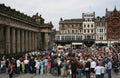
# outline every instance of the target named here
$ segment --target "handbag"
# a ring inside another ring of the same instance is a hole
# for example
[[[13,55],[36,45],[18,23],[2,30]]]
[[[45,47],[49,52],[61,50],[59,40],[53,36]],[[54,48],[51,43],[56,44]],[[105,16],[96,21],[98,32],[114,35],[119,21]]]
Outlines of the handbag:
[[[85,68],[85,71],[89,71],[89,68]]]

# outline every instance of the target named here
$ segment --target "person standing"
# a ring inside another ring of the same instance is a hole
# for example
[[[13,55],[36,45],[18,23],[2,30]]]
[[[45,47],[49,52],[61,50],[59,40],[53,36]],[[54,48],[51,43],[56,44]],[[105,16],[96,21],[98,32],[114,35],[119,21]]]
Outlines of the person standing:
[[[30,73],[34,73],[35,71],[35,62],[33,57],[32,56],[29,62],[29,65]]]
[[[5,65],[6,63],[6,73],[8,73],[9,61],[9,59],[7,59]]]
[[[9,78],[13,78],[13,65],[10,61],[9,64],[8,70]]]
[[[77,70],[77,64],[78,64],[75,58],[73,58],[73,60],[71,62],[71,67],[72,75],[71,73],[72,77],[72,78],[76,78]]]
[[[104,78],[105,70],[105,68],[103,64],[102,63],[101,70],[101,78]]]
[[[83,65],[79,60],[77,68],[78,75],[78,78],[82,78],[81,74],[82,74]]]
[[[108,78],[112,78],[111,73],[112,67],[112,63],[110,59],[109,58],[107,68]]]
[[[43,58],[40,62],[40,68],[41,66],[40,73],[42,76],[44,73],[44,63]]]
[[[38,60],[38,59],[35,60],[36,64],[35,62],[36,73],[38,76],[40,68],[40,64]]]
[[[92,59],[91,66],[90,65],[91,69],[91,74],[92,76],[90,77],[95,77],[95,71],[94,70],[96,66],[96,63],[94,59]]]
[[[28,73],[29,69],[29,61],[26,57],[24,61],[25,69],[25,73]]]
[[[90,78],[90,68],[91,62],[90,64],[91,59],[88,59],[85,65],[85,68],[86,78]]]
[[[96,75],[96,78],[101,78],[101,68],[100,64],[97,64],[97,65],[94,70]]]
[[[17,74],[20,74],[20,65],[21,63],[19,59],[18,58],[16,62],[17,70]]]

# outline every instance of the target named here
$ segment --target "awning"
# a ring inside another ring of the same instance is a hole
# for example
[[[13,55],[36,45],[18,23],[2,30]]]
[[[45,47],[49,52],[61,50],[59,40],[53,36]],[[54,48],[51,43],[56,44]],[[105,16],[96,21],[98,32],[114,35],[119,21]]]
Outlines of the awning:
[[[100,43],[104,43],[107,44],[107,41],[95,41],[96,44]]]
[[[72,45],[82,45],[82,43],[72,43]]]

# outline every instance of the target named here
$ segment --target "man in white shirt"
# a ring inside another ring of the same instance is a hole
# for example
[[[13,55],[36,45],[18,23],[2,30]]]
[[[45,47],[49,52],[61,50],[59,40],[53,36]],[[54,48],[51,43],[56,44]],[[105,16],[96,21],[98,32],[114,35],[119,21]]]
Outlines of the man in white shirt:
[[[90,68],[91,66],[91,76],[94,77],[95,77],[95,71],[94,70],[96,66],[96,62],[93,60],[92,60],[91,64]]]
[[[21,63],[19,59],[17,59],[16,62],[17,70],[17,74],[20,74],[20,65]]]
[[[94,70],[95,70],[96,78],[101,78],[101,66],[99,65],[97,65]]]
[[[104,78],[105,70],[106,70],[103,64],[102,63],[101,70],[101,78]]]

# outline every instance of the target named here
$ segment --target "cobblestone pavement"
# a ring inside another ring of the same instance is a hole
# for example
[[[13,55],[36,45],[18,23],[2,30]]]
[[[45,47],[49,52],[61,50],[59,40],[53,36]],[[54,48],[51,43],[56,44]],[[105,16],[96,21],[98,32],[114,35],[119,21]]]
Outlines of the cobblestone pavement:
[[[41,75],[29,74],[23,74],[17,75],[15,74],[13,78],[72,78],[70,76],[64,77],[58,76],[54,76],[50,74]],[[9,74],[0,74],[0,78],[9,78],[8,75]],[[112,78],[120,78],[120,73],[117,75],[113,73],[112,74]],[[106,73],[105,78],[108,78]],[[82,78],[86,78],[84,75]],[[92,76],[91,78],[93,78]]]

